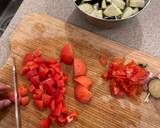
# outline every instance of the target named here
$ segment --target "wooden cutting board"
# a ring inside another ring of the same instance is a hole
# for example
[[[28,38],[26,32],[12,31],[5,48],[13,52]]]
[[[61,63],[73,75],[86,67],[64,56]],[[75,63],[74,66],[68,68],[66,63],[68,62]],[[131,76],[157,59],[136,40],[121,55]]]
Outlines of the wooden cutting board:
[[[111,96],[109,90],[108,83],[101,78],[101,75],[106,69],[99,64],[99,57],[101,53],[106,54],[111,57],[116,56],[124,56],[129,60],[133,59],[139,62],[149,65],[149,69],[154,73],[160,72],[160,59],[149,56],[141,52],[116,43],[112,41],[89,32],[44,14],[31,14],[31,15],[24,17],[13,34],[11,38],[11,46],[12,52],[16,58],[16,62],[18,69],[17,71],[18,75],[18,82],[22,81],[27,84],[27,81],[19,73],[22,63],[22,59],[25,53],[30,52],[37,48],[41,49],[45,57],[53,56],[59,59],[59,54],[61,49],[65,43],[70,42],[74,48],[75,56],[83,58],[86,62],[88,66],[88,75],[93,79],[94,83],[92,90],[94,96],[91,103],[87,105],[83,105],[79,103],[74,99],[73,90],[74,84],[72,80],[72,67],[64,65],[64,71],[70,75],[70,81],[68,85],[68,92],[66,97],[66,101],[68,106],[70,110],[76,109],[79,113],[78,121],[66,126],[66,128],[160,128],[160,101],[151,98],[149,104],[144,104],[143,100],[146,95],[144,92],[141,96],[137,101],[129,98],[117,99]],[[47,111],[39,112],[34,106],[32,101],[27,107],[21,107],[21,120],[22,128],[37,128],[39,120],[47,117]],[[14,106],[12,106],[0,113],[0,128],[15,128]],[[6,64],[0,71],[0,81],[8,84],[12,86],[12,72],[11,68],[12,62],[11,58],[9,58]]]

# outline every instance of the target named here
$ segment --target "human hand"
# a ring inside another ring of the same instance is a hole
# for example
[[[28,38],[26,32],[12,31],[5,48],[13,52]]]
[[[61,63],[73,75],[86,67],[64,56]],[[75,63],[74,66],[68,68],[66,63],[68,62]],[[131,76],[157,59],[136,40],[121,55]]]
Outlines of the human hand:
[[[4,108],[10,105],[11,103],[12,102],[8,99],[0,99],[0,111]],[[10,87],[2,83],[0,83],[0,94],[4,94],[5,93],[9,90],[10,90]]]

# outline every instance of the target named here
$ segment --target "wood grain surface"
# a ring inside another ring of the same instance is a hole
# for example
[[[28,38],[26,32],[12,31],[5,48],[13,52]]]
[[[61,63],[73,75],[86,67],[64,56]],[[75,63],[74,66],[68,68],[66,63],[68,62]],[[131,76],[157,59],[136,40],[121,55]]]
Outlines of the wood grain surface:
[[[146,95],[144,92],[137,100],[135,100],[128,98],[121,99],[117,99],[111,96],[109,90],[108,83],[101,78],[101,75],[106,69],[99,64],[99,58],[100,54],[107,54],[110,58],[116,56],[124,56],[129,60],[133,59],[141,63],[148,64],[150,70],[154,73],[160,72],[160,59],[152,57],[141,52],[127,47],[120,44],[117,44],[112,41],[89,32],[44,14],[31,14],[31,15],[24,17],[17,27],[11,38],[11,45],[12,53],[16,58],[18,81],[19,83],[23,82],[27,84],[27,81],[19,73],[22,63],[22,59],[25,53],[30,52],[37,48],[40,48],[46,58],[52,56],[59,59],[60,51],[64,44],[68,42],[72,44],[74,48],[75,56],[83,58],[86,62],[88,66],[88,75],[93,79],[94,83],[92,90],[94,96],[90,104],[86,105],[83,105],[77,102],[74,98],[73,91],[74,83],[72,79],[72,66],[63,65],[64,71],[69,74],[70,78],[68,85],[68,90],[66,100],[69,110],[73,110],[76,109],[79,113],[78,120],[73,123],[66,126],[66,128],[160,128],[160,101],[151,98],[149,104],[144,104],[143,100]],[[22,128],[37,128],[39,120],[47,117],[48,111],[41,112],[36,109],[32,102],[26,107],[21,107],[20,111],[21,113],[21,122]],[[1,112],[0,117],[0,128],[15,128],[14,105]],[[0,81],[8,84],[12,86],[12,69],[11,71],[12,61],[10,57],[6,64],[0,71]]]

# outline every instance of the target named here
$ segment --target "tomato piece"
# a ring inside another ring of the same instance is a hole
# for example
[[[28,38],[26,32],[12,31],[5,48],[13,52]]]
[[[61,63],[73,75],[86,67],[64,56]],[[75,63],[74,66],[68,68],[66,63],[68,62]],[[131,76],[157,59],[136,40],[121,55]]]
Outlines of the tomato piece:
[[[99,59],[100,64],[103,66],[107,65],[108,61],[108,57],[105,55],[101,55]]]
[[[80,77],[76,77],[74,80],[79,84],[85,87],[91,88],[90,87],[93,83],[91,79],[89,77],[85,76],[78,76]]]
[[[18,86],[18,91],[20,96],[22,97],[28,95],[28,89],[24,86],[20,86],[19,88]]]
[[[75,120],[77,119],[78,114],[75,110],[74,112],[71,112],[67,117],[67,122],[70,123]]]
[[[30,61],[33,61],[34,59],[34,55],[31,53],[27,53],[24,57],[23,63],[25,64]]]
[[[78,58],[75,58],[74,61],[74,76],[81,76],[86,75],[87,71],[87,68],[85,63],[82,59]]]
[[[34,59],[34,63],[35,62],[39,64],[40,63],[45,63],[47,61],[42,57],[37,57]]]
[[[28,105],[30,101],[28,96],[23,96],[25,97],[21,97],[20,99],[20,103],[23,107],[24,106]]]
[[[89,103],[92,97],[92,94],[89,90],[82,86],[77,86],[76,85],[75,90],[74,92],[76,93],[74,93],[77,100],[82,103],[86,104]]]
[[[50,105],[50,110],[53,111],[54,111],[55,107],[55,100],[53,98]]]
[[[40,83],[40,80],[38,75],[34,76],[30,78],[32,84],[37,88]]]
[[[41,120],[39,125],[40,127],[41,128],[50,128],[51,125],[51,121],[48,117],[47,119],[43,119]]]
[[[110,85],[110,87],[112,95],[117,96],[118,96],[118,95],[120,92],[121,91],[119,87],[114,79],[112,79]]]
[[[36,57],[40,57],[41,56],[41,52],[39,48],[37,48],[37,49],[33,51],[33,55]]]
[[[43,94],[42,97],[44,105],[44,107],[49,107],[51,103],[52,97],[51,96],[47,94]]]
[[[125,61],[125,58],[123,56],[122,58],[114,57],[112,60],[112,64],[115,65],[123,65]]]
[[[73,51],[72,46],[71,44],[65,44],[61,51],[61,53],[60,57],[62,62],[66,64],[71,65],[73,61],[74,55]]]
[[[54,75],[53,73],[53,78],[52,76],[53,80],[57,81],[61,79],[62,79],[61,75],[56,73]]]
[[[35,105],[37,108],[37,109],[42,110],[44,109],[43,102],[44,101],[35,99],[34,101]]]

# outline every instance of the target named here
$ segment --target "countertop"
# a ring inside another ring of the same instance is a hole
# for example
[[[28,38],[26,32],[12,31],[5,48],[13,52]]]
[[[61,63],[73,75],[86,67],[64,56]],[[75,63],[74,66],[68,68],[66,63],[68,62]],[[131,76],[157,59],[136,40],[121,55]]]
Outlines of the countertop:
[[[25,15],[35,12],[42,13],[47,13],[47,14],[58,18],[70,23],[81,27],[88,30],[105,37],[119,42],[130,47],[141,50],[154,56],[160,57],[160,8],[160,4],[159,0],[152,0],[150,5],[139,15],[130,21],[118,27],[110,29],[98,28],[85,21],[85,20],[81,18],[79,13],[77,9],[76,9],[72,0],[24,0],[11,22],[4,33],[3,34],[0,39],[0,65],[4,64],[8,57],[10,53],[10,44],[9,39],[11,34],[14,30],[16,26],[19,22],[21,18]]]

